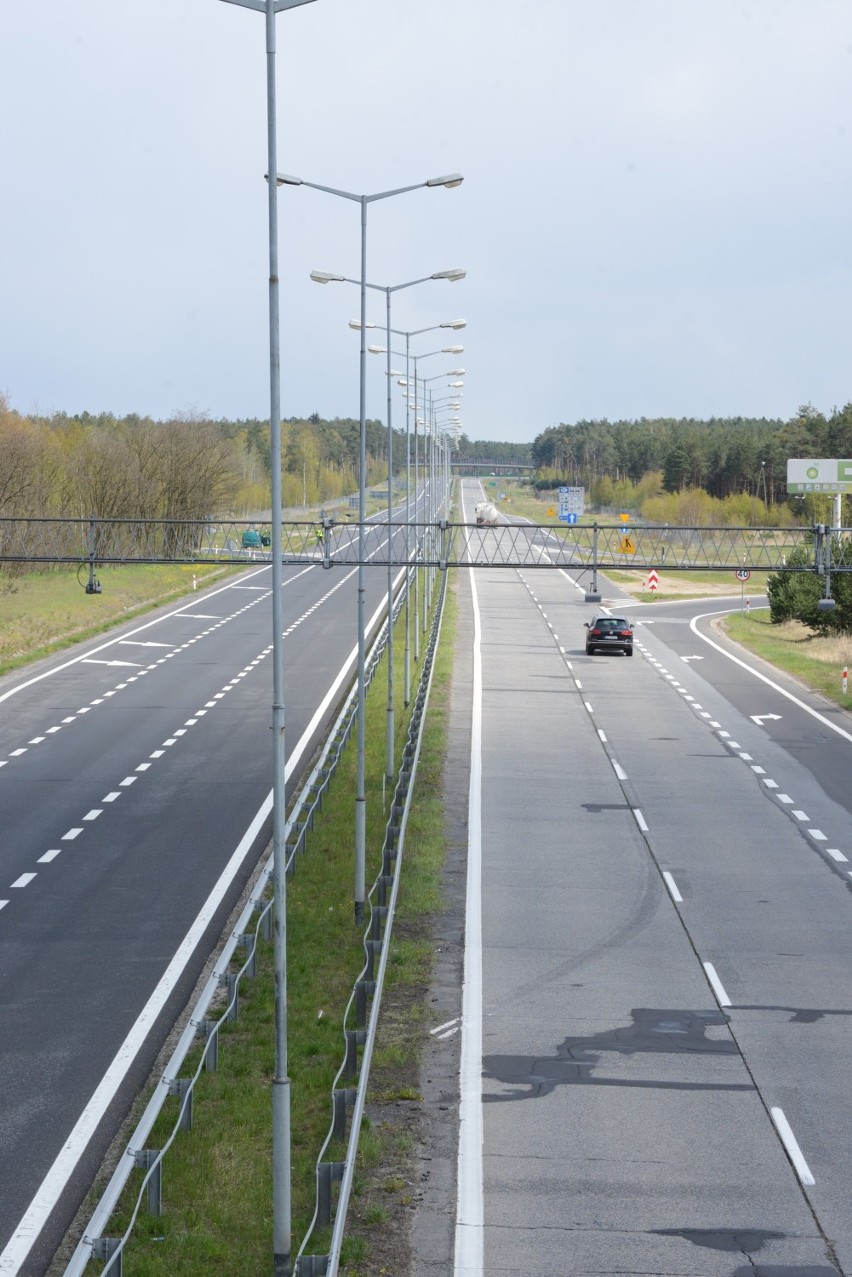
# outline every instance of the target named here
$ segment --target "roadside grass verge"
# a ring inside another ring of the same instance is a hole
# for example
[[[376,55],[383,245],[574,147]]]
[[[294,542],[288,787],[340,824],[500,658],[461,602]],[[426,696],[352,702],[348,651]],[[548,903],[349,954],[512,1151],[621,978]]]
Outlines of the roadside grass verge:
[[[218,1072],[202,1074],[195,1089],[193,1131],[179,1133],[163,1163],[163,1216],[153,1217],[141,1210],[125,1255],[125,1271],[135,1277],[193,1277],[208,1271],[267,1277],[272,1261],[271,1091],[274,1011],[271,943],[259,943],[257,978],[242,981],[238,1021],[222,1027]],[[314,1211],[315,1161],[331,1120],[331,1087],[343,1055],[343,1014],[363,959],[362,927],[354,924],[354,796],[357,783],[354,734],[288,888],[288,1072],[292,1082],[292,1203],[294,1256]],[[422,992],[428,981],[432,958],[429,918],[439,905],[444,843],[441,792],[449,672],[453,656],[452,622],[446,617],[403,858],[399,911],[393,933],[380,1036],[371,1087],[378,1107],[390,1097],[417,1105],[417,1051],[423,1024]],[[343,1271],[351,1276],[383,1271],[371,1257],[378,1246],[400,1244],[387,1221],[404,1210],[414,1141],[406,1124],[365,1123]],[[383,806],[387,666],[381,663],[367,699],[366,764],[368,887],[378,871],[387,813]],[[107,1231],[113,1237],[124,1232],[143,1174],[135,1171]],[[151,1148],[161,1148],[176,1121],[178,1100],[169,1098],[149,1140]],[[397,684],[397,757],[409,726],[399,678]],[[329,1238],[327,1229],[312,1238],[307,1253],[325,1253]],[[404,636],[401,617],[395,635],[397,669],[401,669]],[[190,1076],[200,1059],[200,1045],[186,1062],[181,1075]],[[344,1148],[333,1146],[327,1156],[342,1161]]]
[[[726,633],[745,648],[798,679],[809,687],[820,692],[833,702],[845,708],[852,708],[852,697],[842,692],[841,678],[843,669],[852,659],[852,635],[814,636],[808,628],[799,622],[790,621],[777,625],[771,624],[769,608],[744,616],[733,612],[722,623]]]
[[[745,599],[765,594],[769,572],[753,572],[743,591],[734,573],[730,571],[708,571],[682,572],[658,571],[658,589],[652,592],[647,588],[648,568],[625,571],[606,567],[599,570],[605,578],[626,590],[637,602],[648,603],[681,601],[703,596],[711,597],[718,596],[730,597],[739,595]]]
[[[193,587],[193,576],[200,589],[241,569],[219,566],[172,564],[167,565],[136,564],[98,567],[97,574],[103,588],[100,594],[86,595],[84,574],[78,579],[78,568],[54,568],[45,572],[0,573],[0,675],[106,631],[128,618],[185,596]]]

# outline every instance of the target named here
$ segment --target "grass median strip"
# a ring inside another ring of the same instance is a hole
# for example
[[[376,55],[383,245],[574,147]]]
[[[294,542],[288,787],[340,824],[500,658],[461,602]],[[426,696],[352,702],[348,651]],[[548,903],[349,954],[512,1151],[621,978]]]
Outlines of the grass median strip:
[[[818,636],[798,621],[787,621],[774,626],[771,622],[770,613],[767,607],[745,616],[733,612],[724,620],[724,630],[738,643],[775,666],[797,678],[808,687],[820,692],[834,703],[849,709],[852,704],[849,694],[842,691],[842,672],[852,658],[852,635]]]
[[[203,1073],[196,1088],[192,1132],[180,1132],[163,1163],[162,1216],[140,1213],[125,1255],[125,1273],[147,1277],[183,1277],[211,1271],[263,1277],[270,1271],[272,1245],[271,1082],[273,1067],[273,990],[271,943],[260,943],[256,978],[242,981],[238,1020],[221,1029],[218,1072]],[[364,1127],[342,1272],[354,1277],[400,1269],[383,1267],[383,1247],[399,1257],[414,1141],[409,1120],[399,1120],[399,1105],[417,1112],[417,1054],[426,1031],[424,993],[432,963],[431,919],[439,906],[444,844],[441,792],[449,670],[452,662],[454,607],[445,619],[403,857],[400,902],[392,939],[379,1042],[374,1059],[368,1120]],[[354,924],[354,804],[356,759],[353,737],[288,887],[288,986],[289,1072],[292,1082],[293,1256],[314,1212],[315,1161],[331,1120],[331,1087],[343,1054],[343,1013],[363,959],[361,929]],[[386,694],[385,664],[380,665],[368,696],[366,765],[368,884],[377,872],[387,814],[383,807]],[[107,1234],[117,1237],[125,1230],[143,1173],[135,1171]],[[169,1099],[148,1143],[159,1149],[175,1124],[178,1100]],[[399,757],[409,723],[398,679],[397,745]],[[308,1253],[326,1253],[328,1231],[312,1237]],[[402,667],[402,620],[396,626],[397,669]],[[181,1070],[188,1077],[197,1065],[200,1046]],[[386,1120],[387,1105],[394,1105],[398,1120]],[[326,1154],[341,1161],[343,1145]]]

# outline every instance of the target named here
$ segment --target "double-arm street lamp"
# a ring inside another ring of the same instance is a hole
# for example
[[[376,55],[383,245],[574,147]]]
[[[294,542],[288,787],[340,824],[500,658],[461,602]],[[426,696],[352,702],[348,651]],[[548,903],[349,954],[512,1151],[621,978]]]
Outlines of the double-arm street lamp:
[[[357,638],[358,654],[357,695],[357,772],[355,810],[355,876],[354,909],[356,923],[363,922],[365,910],[366,839],[365,748],[365,685],[366,681],[365,594],[364,570],[366,501],[366,344],[365,340],[367,280],[366,276],[367,212],[371,203],[422,188],[456,188],[463,182],[462,175],[454,174],[428,179],[423,182],[368,195],[355,193],[307,181],[301,178],[278,173],[276,179],[279,185],[302,186],[358,203],[361,211],[361,236],[360,275],[361,305],[359,452],[359,501]]]
[[[467,272],[460,268],[454,268],[392,286],[378,285],[364,281],[364,287],[385,293],[386,304],[387,372],[387,457],[388,463],[387,524],[388,563],[387,568],[387,610],[388,622],[387,665],[386,762],[385,775],[390,782],[393,778],[395,767],[394,647],[393,622],[393,511],[392,488],[393,466],[392,398],[391,339],[391,298],[394,293],[431,280],[445,280],[455,282],[464,278]],[[344,276],[313,270],[310,277],[316,282],[324,284],[332,282],[360,283]],[[406,583],[409,565],[406,560]]]

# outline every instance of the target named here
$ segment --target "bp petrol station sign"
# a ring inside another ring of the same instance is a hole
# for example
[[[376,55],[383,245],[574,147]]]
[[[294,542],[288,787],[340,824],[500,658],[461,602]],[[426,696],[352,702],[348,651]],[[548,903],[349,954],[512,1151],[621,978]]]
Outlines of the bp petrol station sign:
[[[559,511],[559,518],[569,524],[575,524],[585,511],[584,498],[584,487],[558,487]]]
[[[834,494],[852,492],[852,459],[787,459],[787,488],[789,493],[819,493]]]

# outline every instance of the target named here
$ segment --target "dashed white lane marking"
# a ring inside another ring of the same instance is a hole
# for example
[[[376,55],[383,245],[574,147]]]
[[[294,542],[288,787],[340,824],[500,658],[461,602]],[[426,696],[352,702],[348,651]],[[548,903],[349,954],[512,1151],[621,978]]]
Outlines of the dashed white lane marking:
[[[632,809],[634,817],[639,828],[643,832],[649,832],[649,828],[639,808]]]
[[[61,853],[61,849],[51,849],[38,858],[37,863],[49,863],[57,857]]]
[[[43,736],[37,736],[27,743],[31,745],[42,743],[46,738]]]
[[[682,902],[683,898],[679,891],[672,875],[669,871],[663,871],[663,877],[673,900],[677,903]]]
[[[10,752],[10,757],[17,757],[26,753],[27,749],[22,747]]]
[[[37,876],[35,872],[29,872],[21,875],[14,882],[10,884],[10,889],[24,888]]]
[[[777,789],[779,784],[772,779],[764,777],[763,782],[766,787],[772,789]]]
[[[779,801],[787,805],[791,805],[794,801],[788,794],[785,793],[777,795]]]
[[[811,837],[816,841],[827,841],[827,837],[821,830],[815,829],[809,829],[808,832]]]
[[[127,787],[135,783],[138,778],[135,776],[128,776],[118,783],[122,787]]]
[[[102,813],[102,809],[93,809],[83,816],[83,820],[91,822],[98,818]]]
[[[77,827],[69,830],[62,836],[62,840],[70,841],[76,839],[83,831],[82,827]]]
[[[590,703],[584,700],[585,709],[586,708],[589,714],[593,714],[594,711]]]
[[[9,904],[9,900],[0,900],[0,911],[4,908]]]
[[[770,1115],[798,1177],[803,1186],[813,1186],[816,1182],[782,1109],[774,1106],[770,1111]]]
[[[598,734],[601,741],[605,743],[607,742],[607,738],[602,729],[598,729]]]
[[[847,862],[848,858],[836,848],[826,848],[827,854],[831,856],[835,861],[843,863]]]
[[[617,761],[611,760],[613,768],[618,779],[625,782],[628,778],[626,773]]]
[[[792,813],[793,816],[800,821],[806,822],[810,819],[805,812],[798,809],[794,809]]]
[[[721,1006],[731,1006],[731,1003],[718,975],[713,964],[709,962],[703,962],[702,964],[708,979]]]
[[[765,770],[763,767],[756,764],[752,764],[751,768],[756,774],[761,775],[765,775]]]
[[[117,791],[112,791],[105,796],[101,801],[105,803],[112,802],[119,798],[121,794]]]

